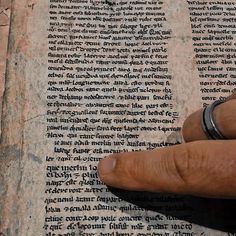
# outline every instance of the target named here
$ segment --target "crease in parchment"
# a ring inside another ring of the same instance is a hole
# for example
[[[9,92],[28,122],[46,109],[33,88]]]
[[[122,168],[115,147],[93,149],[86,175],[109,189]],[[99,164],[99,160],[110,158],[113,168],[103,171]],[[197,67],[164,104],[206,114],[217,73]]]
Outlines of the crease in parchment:
[[[12,7],[18,1],[12,1],[10,18],[9,23],[9,34],[7,42],[7,51],[5,71],[4,82],[5,85],[3,89],[1,111],[1,123],[0,146],[0,153],[5,149],[4,156],[0,156],[0,184],[1,188],[0,195],[0,208],[2,212],[0,216],[0,233],[18,235],[19,225],[19,217],[23,214],[19,199],[19,195],[21,190],[21,186],[23,170],[22,161],[24,153],[24,121],[23,123],[25,112],[25,87],[24,80],[25,76],[24,65],[26,63],[26,59],[22,53],[18,43],[25,35],[27,29],[26,27],[27,15],[26,2],[21,2],[21,10],[18,6]],[[11,151],[11,147],[15,147],[16,152]],[[22,28],[17,27],[19,23],[22,24]],[[21,63],[17,63],[18,60]]]
[[[3,90],[2,98],[0,102],[1,102],[0,108],[1,106],[1,110],[0,115],[1,113],[0,120],[0,146],[2,143],[2,128],[4,124],[3,120],[4,114],[4,108],[3,104],[5,100],[6,103],[6,87],[8,75],[7,66],[8,68],[8,59],[7,55],[10,50],[10,41],[11,27],[12,17],[13,17],[11,13],[13,12],[11,11],[10,11],[9,28],[8,34],[7,37],[7,42],[6,59],[5,63],[6,63],[4,70],[6,70],[2,72],[2,79],[5,81],[0,81],[4,85]]]
[[[3,42],[0,50],[2,50],[0,53],[2,57],[0,63],[0,89],[2,85],[2,91],[0,91],[0,110],[1,108],[0,116],[0,120],[1,124],[0,129],[0,135],[1,137],[3,110],[3,102],[5,94],[5,86],[7,74],[7,56],[9,49],[9,39],[11,23],[11,5],[12,7],[11,1],[0,1],[0,31],[1,41],[4,42],[5,40],[5,46]],[[5,17],[6,22],[5,23],[1,21],[1,15]]]
[[[9,24],[9,18],[6,12],[4,10],[0,12],[0,27],[3,26],[8,26]]]

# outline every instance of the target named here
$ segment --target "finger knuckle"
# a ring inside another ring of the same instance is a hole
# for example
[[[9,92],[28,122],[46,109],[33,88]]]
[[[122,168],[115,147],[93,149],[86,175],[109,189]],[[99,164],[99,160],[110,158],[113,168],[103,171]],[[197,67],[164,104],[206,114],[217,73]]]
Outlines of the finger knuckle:
[[[141,173],[141,171],[143,175],[146,170],[146,169],[144,165],[145,164],[143,160],[144,159],[138,158],[134,158],[134,161],[131,163],[130,164],[131,168],[129,169],[129,173],[134,179],[139,181],[140,180],[140,176],[142,176]]]
[[[142,170],[143,169],[141,160],[135,156],[130,154],[125,154],[125,153],[121,155],[119,154],[114,155],[116,156],[116,173],[119,173],[119,176],[122,177],[122,176],[126,178],[126,179],[130,179],[135,180],[133,179],[138,179],[140,175],[140,170]]]
[[[185,190],[191,187],[192,179],[192,177],[196,175],[197,172],[205,166],[205,159],[203,153],[194,151],[194,150],[191,145],[186,144],[181,146],[178,151],[172,153],[171,157],[172,161],[172,170],[174,173],[178,182],[180,190],[181,188],[184,192]],[[194,143],[197,147],[197,142],[201,142],[199,141],[198,141]]]

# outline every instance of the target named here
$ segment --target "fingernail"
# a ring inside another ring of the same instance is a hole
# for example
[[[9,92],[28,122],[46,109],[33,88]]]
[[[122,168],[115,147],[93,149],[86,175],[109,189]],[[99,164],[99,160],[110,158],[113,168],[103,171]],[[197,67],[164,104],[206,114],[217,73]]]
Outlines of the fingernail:
[[[100,175],[106,175],[112,172],[115,167],[116,163],[116,158],[112,157],[110,157],[102,159],[99,163],[99,171]]]

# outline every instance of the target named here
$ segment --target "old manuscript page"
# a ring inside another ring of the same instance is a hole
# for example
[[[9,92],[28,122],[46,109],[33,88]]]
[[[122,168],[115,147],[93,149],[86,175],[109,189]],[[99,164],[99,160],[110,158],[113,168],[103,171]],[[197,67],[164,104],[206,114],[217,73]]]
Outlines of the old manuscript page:
[[[0,235],[19,236],[71,236],[90,235],[109,236],[154,235],[152,236],[234,235],[235,227],[234,201],[212,200],[173,195],[122,191],[115,189],[108,189],[97,177],[97,163],[102,157],[115,153],[160,148],[182,142],[181,127],[185,118],[194,111],[218,98],[223,99],[235,88],[235,60],[236,56],[235,41],[236,1],[152,0],[148,1],[96,0],[13,0],[2,113],[0,171]]]

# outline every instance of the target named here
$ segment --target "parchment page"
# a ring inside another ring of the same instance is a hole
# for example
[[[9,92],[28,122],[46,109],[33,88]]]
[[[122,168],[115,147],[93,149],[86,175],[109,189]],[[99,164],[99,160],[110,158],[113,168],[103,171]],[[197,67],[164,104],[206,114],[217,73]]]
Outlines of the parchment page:
[[[18,0],[14,1],[11,23],[8,60],[2,122],[0,180],[0,231],[2,235],[43,235],[51,236],[98,235],[102,236],[161,235],[189,236],[196,235],[234,235],[235,230],[234,201],[213,200],[155,193],[131,192],[107,188],[97,177],[97,164],[100,159],[113,153],[161,148],[182,142],[181,127],[184,120],[190,113],[218,98],[224,99],[235,88],[235,23],[235,1],[221,2],[209,1],[137,1],[47,0],[35,1]],[[225,28],[227,28],[227,37],[223,35]],[[215,28],[214,33],[208,28]]]

